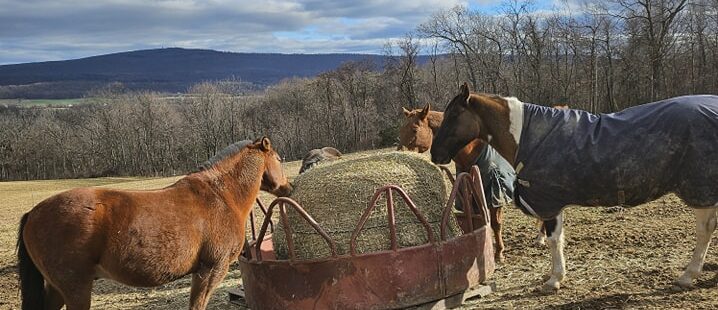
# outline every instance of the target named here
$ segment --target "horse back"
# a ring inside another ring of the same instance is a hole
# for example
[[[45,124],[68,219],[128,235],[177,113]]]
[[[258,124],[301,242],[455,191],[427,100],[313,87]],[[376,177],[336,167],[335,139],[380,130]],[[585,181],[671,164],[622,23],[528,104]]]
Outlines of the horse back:
[[[516,162],[521,166],[518,177],[526,186],[520,186],[518,192],[527,200],[533,200],[535,205],[551,205],[550,218],[566,204],[589,205],[637,205],[674,191],[689,204],[696,206],[714,205],[718,200],[718,141],[718,96],[683,96],[634,107],[616,113],[596,115],[584,111],[572,110],[563,111],[530,105],[525,106],[524,126]]]

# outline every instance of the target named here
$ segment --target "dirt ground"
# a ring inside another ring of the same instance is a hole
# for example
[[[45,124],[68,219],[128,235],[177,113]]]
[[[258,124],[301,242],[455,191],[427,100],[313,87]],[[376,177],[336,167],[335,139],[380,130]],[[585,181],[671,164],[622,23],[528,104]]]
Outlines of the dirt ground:
[[[499,266],[492,281],[496,283],[497,291],[487,297],[468,301],[464,309],[648,309],[657,308],[680,309],[714,309],[718,307],[718,258],[715,237],[708,253],[703,275],[697,280],[695,289],[679,290],[672,284],[690,258],[695,240],[694,213],[673,195],[668,195],[651,203],[622,211],[599,208],[569,208],[566,214],[566,237],[567,279],[559,292],[545,293],[539,289],[542,276],[548,272],[550,263],[548,249],[533,244],[536,233],[535,221],[513,208],[507,208],[504,229],[507,261]],[[17,227],[20,216],[40,201],[63,190],[84,186],[103,186],[126,189],[146,189],[163,187],[175,181],[178,177],[156,179],[134,178],[110,178],[16,182],[0,182],[0,309],[19,309],[15,251]],[[107,280],[96,280],[92,302],[93,309],[180,309],[188,307],[190,276],[169,284],[151,289],[130,288]],[[242,309],[228,302],[227,290],[240,284],[240,274],[235,265],[211,299],[209,309]],[[298,172],[299,162],[284,165],[291,177]],[[262,196],[263,201],[269,202],[270,196]]]

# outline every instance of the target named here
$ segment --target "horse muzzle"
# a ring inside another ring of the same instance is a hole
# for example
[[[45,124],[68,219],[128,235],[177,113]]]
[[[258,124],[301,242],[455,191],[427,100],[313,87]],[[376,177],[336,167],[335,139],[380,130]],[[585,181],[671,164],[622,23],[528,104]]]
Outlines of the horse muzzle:
[[[451,160],[451,158],[446,154],[436,154],[433,152],[431,152],[431,161],[435,164],[439,165],[443,165],[448,164]]]
[[[293,191],[293,187],[290,183],[286,183],[286,184],[280,186],[271,192],[276,196],[279,197],[288,197],[291,193]]]

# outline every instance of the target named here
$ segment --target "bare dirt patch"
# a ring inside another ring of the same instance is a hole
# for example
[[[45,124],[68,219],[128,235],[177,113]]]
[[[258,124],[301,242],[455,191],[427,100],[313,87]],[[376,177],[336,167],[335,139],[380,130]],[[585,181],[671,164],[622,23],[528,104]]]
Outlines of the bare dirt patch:
[[[512,207],[507,209],[504,228],[507,262],[499,266],[494,276],[498,291],[482,299],[469,300],[464,309],[638,309],[661,308],[684,309],[715,309],[718,304],[718,262],[715,237],[708,254],[704,274],[696,281],[696,288],[689,290],[676,290],[672,282],[680,274],[690,258],[695,240],[694,213],[671,194],[651,203],[617,212],[608,212],[602,208],[570,208],[566,215],[566,251],[568,277],[562,289],[555,293],[546,293],[539,290],[542,276],[549,271],[549,249],[532,245],[536,232],[533,220]],[[146,189],[163,187],[175,181],[178,177],[156,179],[134,178],[110,178],[0,183],[0,309],[19,309],[16,268],[15,245],[18,221],[21,215],[43,199],[66,189],[83,186],[103,186],[128,189]],[[188,307],[190,276],[154,289],[132,288],[106,280],[98,280],[93,291],[93,309],[180,309]],[[240,274],[236,264],[214,295],[209,305],[210,309],[241,309],[228,303],[227,290],[240,284]],[[286,163],[287,172],[293,177],[298,172],[299,162]],[[261,199],[268,204],[272,197],[264,194]]]
[[[548,248],[533,245],[534,231],[534,221],[512,208],[507,210],[505,234],[507,262],[499,267],[494,276],[499,291],[483,299],[471,300],[466,309],[646,309],[655,308],[678,309],[715,309],[718,304],[718,260],[716,256],[718,243],[714,238],[708,254],[703,274],[696,282],[696,288],[689,290],[678,290],[673,281],[680,275],[691,256],[695,240],[695,222],[693,212],[674,195],[667,195],[653,202],[623,211],[609,212],[604,208],[568,208],[566,215],[566,238],[567,278],[562,289],[554,293],[546,293],[539,289],[543,275],[548,273],[550,266]]]

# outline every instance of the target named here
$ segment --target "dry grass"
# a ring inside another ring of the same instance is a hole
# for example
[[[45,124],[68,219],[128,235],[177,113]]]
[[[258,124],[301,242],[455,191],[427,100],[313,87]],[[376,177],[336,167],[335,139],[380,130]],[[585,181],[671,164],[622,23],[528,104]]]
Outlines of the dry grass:
[[[658,308],[681,309],[715,309],[718,304],[718,261],[715,238],[709,251],[704,274],[698,279],[695,289],[684,291],[674,290],[672,284],[690,258],[695,238],[693,213],[674,196],[669,195],[654,202],[621,212],[609,213],[605,209],[575,208],[568,210],[566,224],[568,275],[564,288],[556,293],[544,293],[537,289],[541,284],[540,279],[549,269],[549,257],[547,249],[534,246],[535,229],[534,221],[513,208],[507,208],[504,228],[507,247],[507,262],[498,268],[494,277],[499,290],[484,299],[470,300],[465,309],[639,309]],[[66,189],[83,186],[106,186],[115,188],[136,189],[156,188],[171,184],[178,177],[155,179],[133,178],[110,178],[0,183],[0,309],[18,309],[16,262],[14,248],[18,221],[21,215],[43,199]],[[93,294],[93,309],[187,309],[189,296],[189,276],[167,285],[152,289],[131,288],[105,280],[97,281]],[[211,300],[209,309],[225,309],[234,307],[227,302],[226,290],[239,284],[240,276],[237,268],[233,268]],[[295,176],[299,168],[298,161],[285,164],[289,176]],[[269,202],[270,196],[262,195],[263,201]]]

